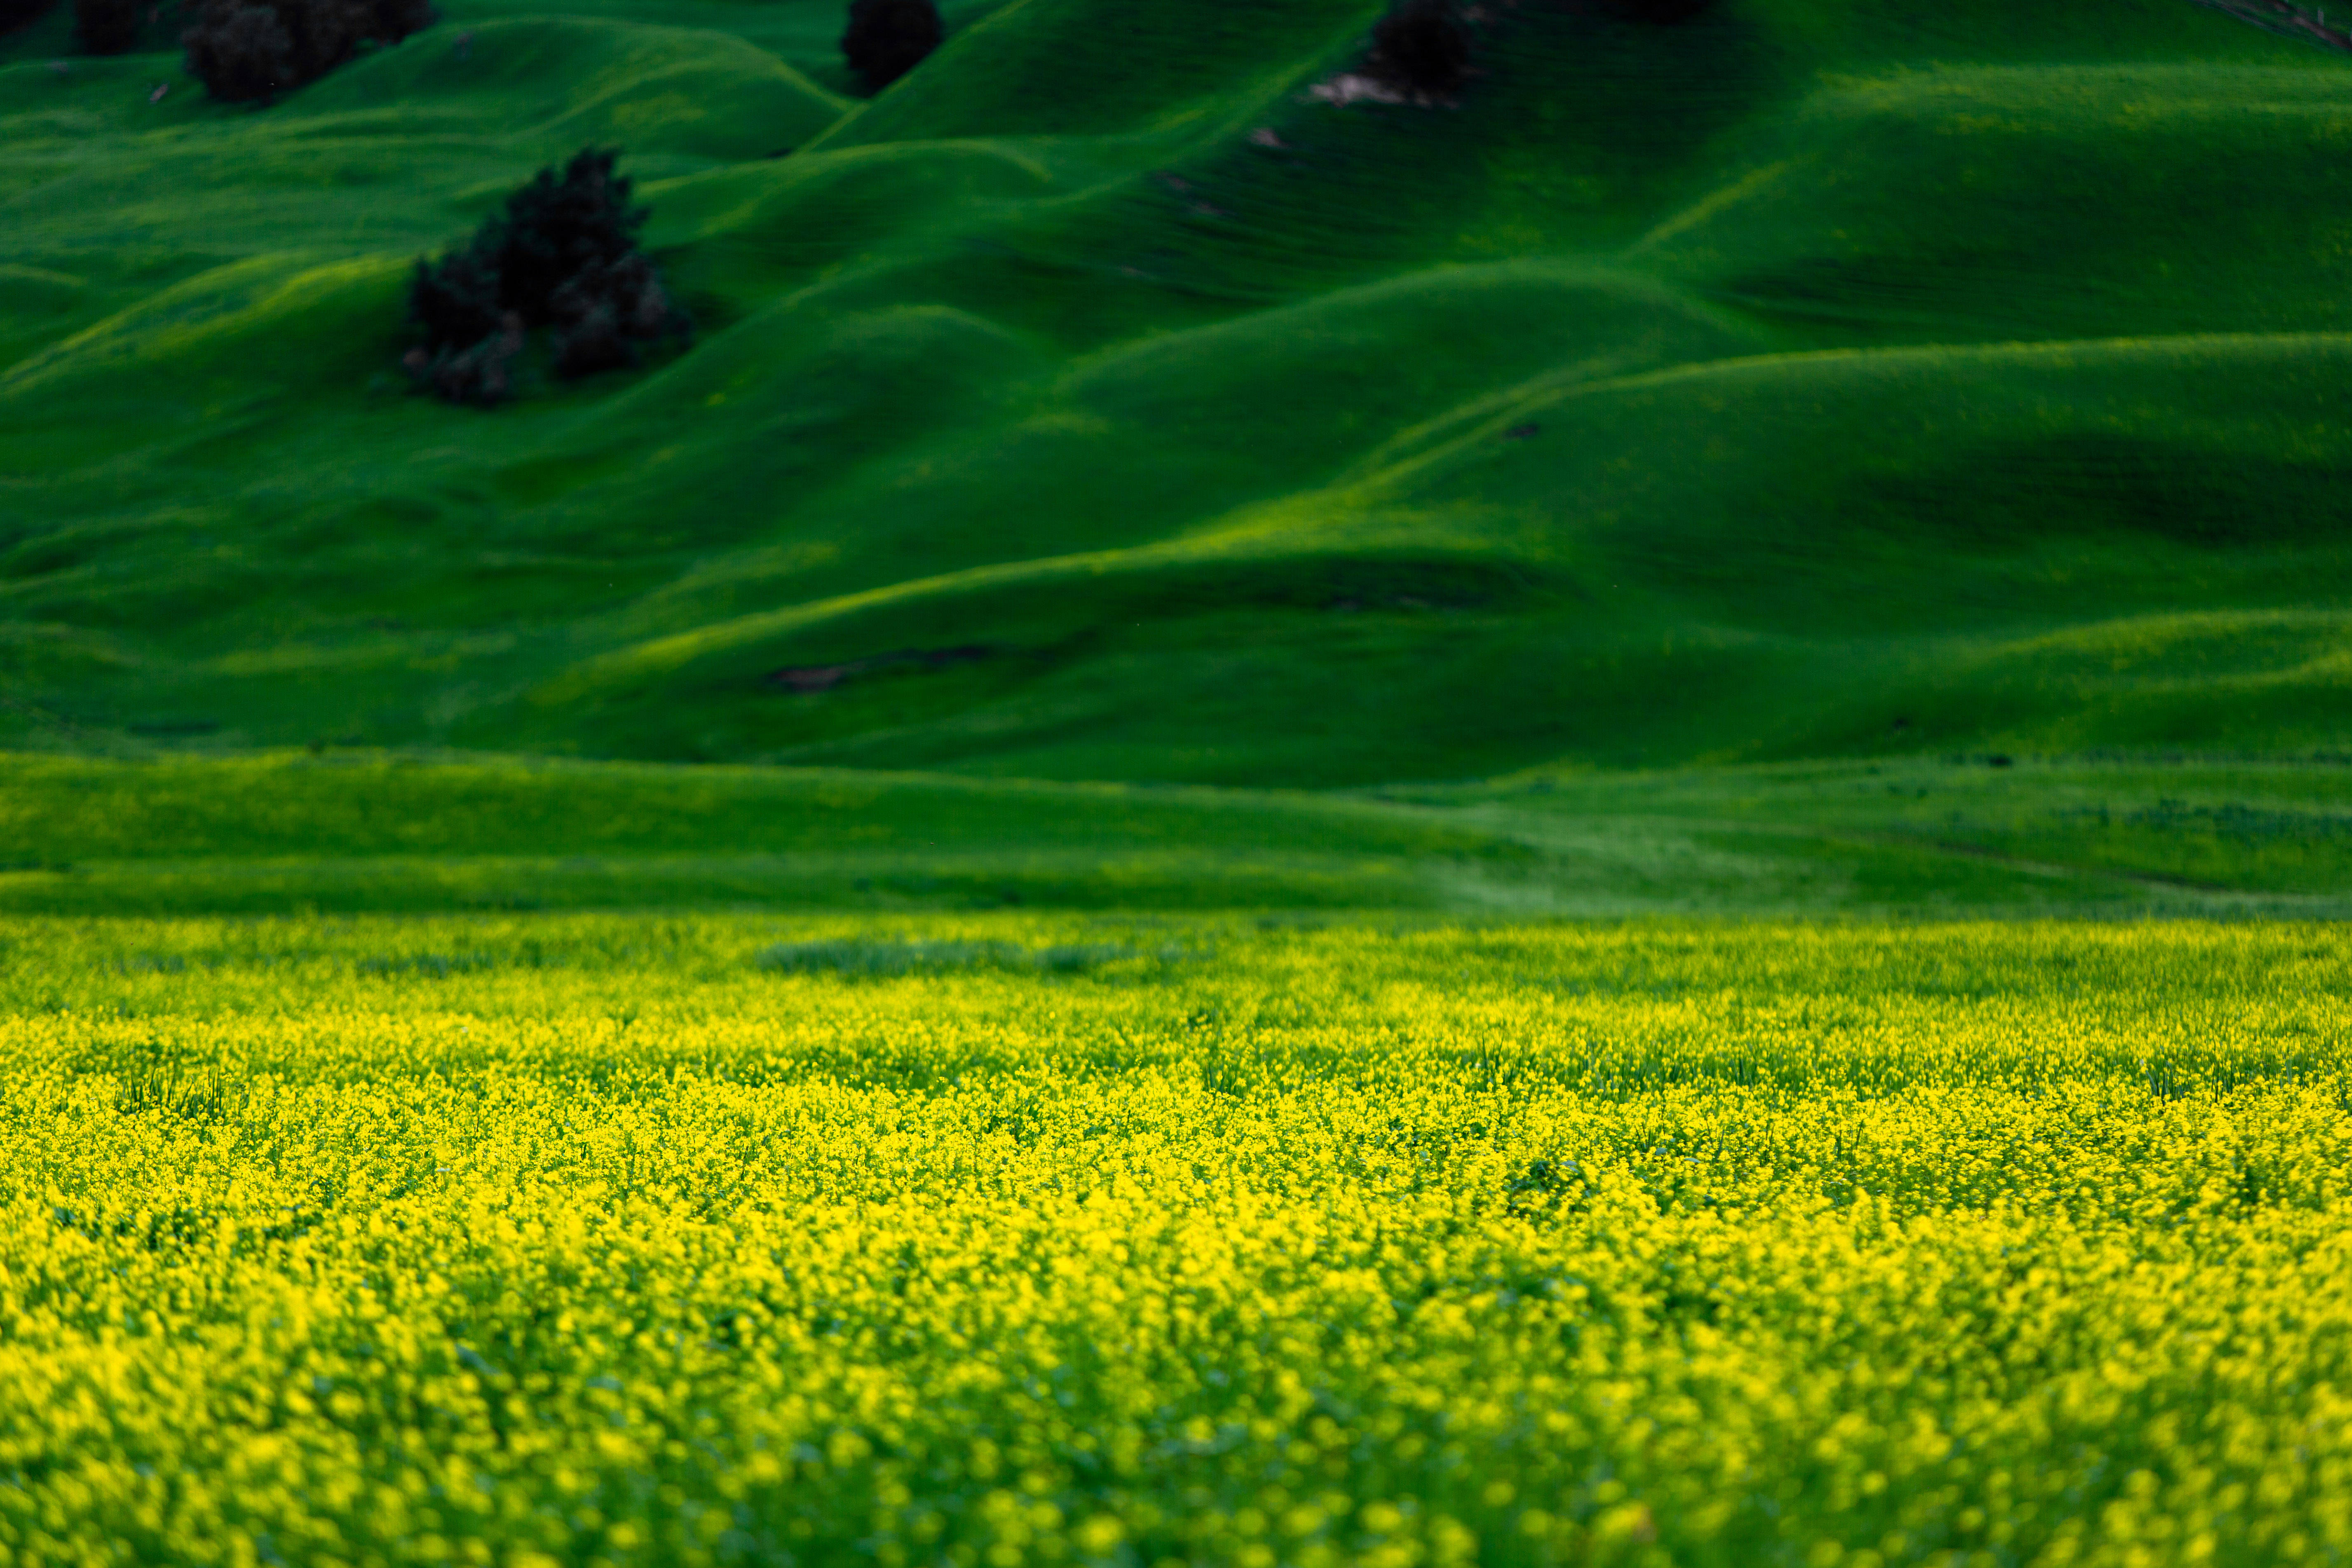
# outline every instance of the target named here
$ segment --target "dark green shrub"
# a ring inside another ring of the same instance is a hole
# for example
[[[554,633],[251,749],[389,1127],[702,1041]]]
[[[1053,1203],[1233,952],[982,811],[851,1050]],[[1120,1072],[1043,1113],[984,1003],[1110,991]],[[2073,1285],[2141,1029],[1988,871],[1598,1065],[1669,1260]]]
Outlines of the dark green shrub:
[[[403,361],[412,376],[443,400],[486,408],[508,400],[514,395],[516,373],[527,340],[521,321],[509,312],[496,332],[465,348],[445,346],[435,352],[422,347],[412,349]]]
[[[639,343],[690,334],[690,323],[670,300],[649,259],[634,252],[612,263],[590,266],[566,281],[551,299],[551,311],[557,327],[555,369],[568,378],[635,365],[639,358]]]
[[[559,179],[552,168],[544,169],[509,199],[505,209],[474,242],[499,279],[501,303],[535,327],[551,322],[556,291],[585,270],[612,265],[635,250],[635,234],[646,219],[646,209],[628,207],[631,182],[614,174],[616,153],[588,149],[576,154]]]
[[[614,174],[615,153],[588,149],[576,155],[561,174],[544,168],[480,226],[467,247],[418,265],[410,287],[407,318],[417,342],[403,362],[418,384],[448,401],[486,406],[511,395],[530,328],[553,327],[553,367],[559,375],[574,377],[635,364],[645,342],[690,337],[690,323],[666,291],[651,261],[635,249],[635,235],[646,213],[627,204],[632,182]]]
[[[311,81],[351,58],[365,43],[394,44],[432,24],[436,16],[429,0],[203,0],[194,23],[183,33],[188,71],[204,80],[212,97],[231,101],[263,100]]]
[[[1446,95],[1459,89],[1468,76],[1471,54],[1471,34],[1451,0],[1402,0],[1375,26],[1370,71],[1394,86],[1424,96]]]
[[[426,347],[432,351],[475,343],[500,330],[503,313],[499,299],[499,281],[494,267],[470,248],[447,255],[436,265],[420,259],[411,286],[410,314],[412,324],[421,331]]]
[[[849,68],[863,77],[870,92],[877,92],[907,73],[936,48],[943,39],[944,30],[935,0],[852,0],[841,47]]]
[[[113,55],[128,52],[136,44],[141,28],[142,5],[140,0],[74,0],[75,37],[85,50],[95,55]]]
[[[196,23],[183,33],[186,69],[205,82],[211,96],[229,102],[268,99],[297,83],[292,40],[272,9],[216,0],[204,8]]]

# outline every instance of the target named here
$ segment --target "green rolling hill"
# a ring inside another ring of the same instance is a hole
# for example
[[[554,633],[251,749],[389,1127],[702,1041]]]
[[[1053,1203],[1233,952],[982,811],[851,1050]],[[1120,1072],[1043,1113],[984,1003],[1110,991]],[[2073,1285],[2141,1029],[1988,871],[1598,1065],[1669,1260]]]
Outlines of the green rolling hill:
[[[1452,104],[1334,103],[1313,90],[1357,62],[1380,6],[1357,0],[961,0],[943,48],[879,98],[858,99],[837,55],[838,0],[446,0],[441,24],[263,108],[211,103],[171,52],[78,57],[62,10],[0,41],[0,747],[130,756],[320,746],[1303,790],[1843,759],[1927,768],[1953,754],[2320,758],[2351,749],[2352,63],[2180,0],[1727,0],[1685,26],[1640,26],[1570,0],[1486,5],[1475,80]],[[700,325],[687,353],[483,412],[415,396],[396,368],[407,269],[463,236],[531,171],[589,143],[617,146],[654,214],[646,238]]]

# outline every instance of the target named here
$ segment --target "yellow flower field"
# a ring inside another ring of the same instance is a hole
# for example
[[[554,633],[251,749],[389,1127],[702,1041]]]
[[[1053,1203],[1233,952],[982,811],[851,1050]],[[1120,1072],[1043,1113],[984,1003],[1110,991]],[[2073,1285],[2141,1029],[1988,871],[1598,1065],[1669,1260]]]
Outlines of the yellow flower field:
[[[2217,1564],[2352,1563],[2352,939],[2324,927],[1659,925],[1427,929],[999,916],[900,921],[590,917],[0,924],[0,1562],[30,1563],[1166,1564]]]

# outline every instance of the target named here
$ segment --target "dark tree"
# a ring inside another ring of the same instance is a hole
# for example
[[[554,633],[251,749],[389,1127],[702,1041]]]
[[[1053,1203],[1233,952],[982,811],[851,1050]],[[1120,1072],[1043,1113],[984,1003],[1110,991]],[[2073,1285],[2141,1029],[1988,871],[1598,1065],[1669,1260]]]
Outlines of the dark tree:
[[[417,265],[409,290],[408,321],[416,343],[402,362],[417,383],[446,401],[486,406],[511,396],[530,327],[553,327],[553,369],[566,378],[635,365],[643,344],[664,339],[690,340],[692,324],[668,296],[651,260],[635,249],[635,235],[646,213],[627,204],[632,182],[614,174],[615,152],[584,149],[561,174],[544,168],[481,226],[468,246]]]
[[[556,371],[567,378],[632,366],[638,362],[638,343],[690,334],[690,322],[669,299],[651,262],[641,254],[633,253],[608,266],[593,266],[568,280],[551,299],[551,312],[556,324]]]
[[[31,24],[50,10],[57,0],[0,0],[0,36]]]
[[[638,359],[636,345],[623,332],[618,312],[611,301],[593,296],[583,298],[556,336],[554,367],[558,375],[569,379],[634,366]]]
[[[446,254],[436,266],[420,259],[410,287],[409,319],[429,352],[468,346],[501,330],[503,312],[499,301],[499,279],[493,267],[473,249],[464,249]]]
[[[525,346],[525,331],[520,319],[509,312],[497,332],[464,349],[445,348],[436,353],[422,347],[411,349],[403,363],[413,377],[446,401],[488,408],[513,396],[515,364]]]
[[[211,97],[228,101],[262,100],[297,85],[293,41],[271,8],[213,0],[183,36],[187,70],[204,81]]]
[[[945,33],[935,0],[852,0],[841,47],[849,67],[864,78],[870,92],[878,92],[908,72],[940,46]]]
[[[204,0],[194,24],[183,33],[189,71],[202,79],[214,97],[233,101],[265,100],[313,80],[351,58],[366,41],[394,45],[436,20],[430,0]]]
[[[75,34],[83,48],[95,55],[114,55],[128,52],[136,43],[141,26],[141,7],[137,0],[74,0]]]
[[[431,0],[373,0],[373,25],[369,35],[384,43],[396,43],[432,26],[439,18]]]
[[[364,35],[370,16],[363,0],[257,0],[272,10],[290,41],[289,57],[296,87],[325,74],[350,58]]]
[[[1654,24],[1677,24],[1690,20],[1711,7],[1715,0],[1611,0],[1612,8],[1624,19]]]
[[[549,167],[509,198],[503,212],[488,223],[474,243],[499,276],[501,303],[535,327],[553,321],[552,300],[558,290],[583,271],[614,264],[635,250],[635,233],[646,218],[646,210],[628,207],[631,182],[614,174],[616,152],[587,149],[575,155],[560,177]]]
[[[1423,95],[1443,95],[1457,90],[1467,78],[1471,53],[1471,34],[1450,0],[1402,0],[1375,26],[1370,68],[1393,85]]]

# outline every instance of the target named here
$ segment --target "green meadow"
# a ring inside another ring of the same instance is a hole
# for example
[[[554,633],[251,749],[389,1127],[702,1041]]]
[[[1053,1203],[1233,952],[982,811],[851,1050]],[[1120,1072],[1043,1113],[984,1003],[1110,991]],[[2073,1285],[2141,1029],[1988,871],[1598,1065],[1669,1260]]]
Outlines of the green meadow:
[[[2183,0],[2053,6],[2032,0],[1728,0],[1685,26],[1639,26],[1539,0],[1486,7],[1475,79],[1453,104],[1329,103],[1310,90],[1356,62],[1380,7],[1357,1],[1033,0],[948,5],[949,42],[879,98],[854,96],[835,0],[683,0],[639,6],[448,0],[440,25],[262,108],[212,103],[152,26],[150,54],[78,56],[63,10],[0,42],[0,743],[25,750],[143,756],[319,746],[1327,791],[1507,774],[1990,754],[2321,758],[2351,748],[2343,510],[2352,62]],[[645,239],[700,327],[689,352],[484,412],[415,395],[397,366],[408,268],[464,236],[531,171],[588,144],[616,146],[653,215]]]
[[[935,774],[297,752],[231,759],[0,756],[0,915],[491,911],[685,905],[900,913],[929,910],[1257,910],[1321,918],[1364,911],[1450,922],[1572,917],[1772,915],[1876,920],[2011,915],[2341,918],[2352,908],[2352,769],[2319,763],[1866,761],[1648,772],[1538,771],[1480,784],[1327,792],[975,779]]]

